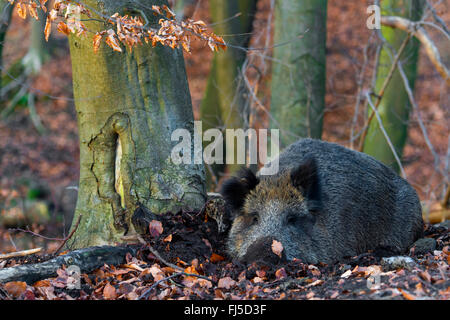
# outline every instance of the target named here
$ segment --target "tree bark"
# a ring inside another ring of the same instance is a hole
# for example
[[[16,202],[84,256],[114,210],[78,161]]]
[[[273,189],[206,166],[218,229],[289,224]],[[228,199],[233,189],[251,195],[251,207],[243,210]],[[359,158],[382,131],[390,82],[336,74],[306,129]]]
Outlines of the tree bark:
[[[280,147],[284,147],[301,137],[321,138],[325,99],[326,47],[327,0],[287,0],[276,2],[275,11],[274,49],[272,67],[271,102],[271,113],[273,117],[270,124],[271,128],[280,129]]]
[[[397,68],[385,90],[381,101],[378,107],[378,111],[383,125],[396,151],[397,155],[401,158],[407,138],[408,122],[411,107],[407,93],[404,87],[402,78]],[[364,142],[363,151],[381,161],[398,172],[399,166],[391,149],[380,127],[379,122],[373,119],[370,123]],[[416,22],[422,14],[423,4],[423,0],[384,0],[382,3],[382,15],[395,16],[400,16]],[[414,88],[417,71],[417,65],[420,42],[416,38],[412,38],[408,43],[403,53],[400,57],[401,63],[409,81],[410,87]],[[378,92],[382,86],[388,74],[392,64],[392,58],[395,54],[389,54],[389,50],[384,47],[381,52],[379,62],[377,68],[377,76],[375,92]],[[398,51],[408,33],[401,30],[383,26],[381,31],[388,44]]]
[[[200,209],[206,198],[204,165],[174,165],[170,157],[172,147],[179,141],[171,142],[171,134],[175,129],[184,128],[193,135],[193,112],[181,48],[176,50],[158,45],[154,48],[145,44],[134,48],[131,53],[128,49],[119,54],[103,44],[96,55],[91,42],[93,35],[90,31],[87,37],[70,37],[70,48],[72,61],[74,94],[78,121],[80,145],[80,178],[78,198],[74,221],[82,214],[81,224],[67,244],[68,249],[115,243],[125,234],[146,231],[136,230],[131,221],[134,211],[142,206],[157,214],[185,209]],[[100,1],[88,0],[83,3],[109,17],[116,12],[135,15],[144,12],[151,25],[156,25],[159,18],[154,16],[148,5],[139,5],[139,1],[115,0]],[[115,160],[118,139],[121,146],[120,172],[123,188],[122,197],[116,189]],[[103,23],[94,20],[86,21],[87,28],[95,32],[106,28]],[[167,4],[166,0],[154,0],[151,4],[158,5]]]
[[[214,32],[219,35],[234,35],[225,38],[230,45],[242,47],[243,49],[229,47],[225,52],[216,52],[214,56],[205,94],[201,107],[201,119],[203,123],[203,130],[205,131],[211,128],[218,128],[229,129],[246,128],[249,108],[245,85],[241,76],[242,68],[246,58],[246,49],[248,45],[256,8],[257,0],[210,0],[210,11]],[[225,171],[225,165],[216,164],[212,166],[214,173],[218,174]],[[233,172],[239,169],[239,165],[228,165],[229,172]],[[231,146],[225,146],[225,150]]]
[[[33,18],[28,19],[31,26],[30,41],[30,45],[27,53],[24,57],[22,61],[27,75],[31,74],[35,74],[39,73],[46,57],[48,54],[48,50],[46,49],[46,45],[44,33],[45,21],[46,17],[42,10],[38,10],[39,21]]]
[[[3,84],[1,72],[3,69],[3,61],[2,56],[5,38],[10,23],[12,10],[12,7],[7,0],[0,0],[0,91],[1,89]],[[3,102],[2,100],[1,103]]]

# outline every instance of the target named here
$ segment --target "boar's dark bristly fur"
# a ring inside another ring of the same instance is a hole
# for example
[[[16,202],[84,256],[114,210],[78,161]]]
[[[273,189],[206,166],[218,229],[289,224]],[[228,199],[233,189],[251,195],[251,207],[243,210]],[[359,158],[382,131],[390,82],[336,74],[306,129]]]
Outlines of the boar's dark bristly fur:
[[[326,262],[331,263],[347,257],[382,248],[388,248],[394,253],[405,252],[412,243],[421,236],[423,228],[420,202],[416,193],[409,183],[383,164],[368,155],[345,148],[336,144],[310,139],[302,139],[287,147],[279,156],[279,172],[274,175],[257,177],[248,169],[225,182],[221,191],[229,209],[233,223],[229,233],[227,245],[229,253],[232,257],[245,262],[256,259],[267,260],[273,253],[266,249],[268,242],[273,239],[279,241],[283,246],[283,255],[288,259],[298,258],[308,263]]]

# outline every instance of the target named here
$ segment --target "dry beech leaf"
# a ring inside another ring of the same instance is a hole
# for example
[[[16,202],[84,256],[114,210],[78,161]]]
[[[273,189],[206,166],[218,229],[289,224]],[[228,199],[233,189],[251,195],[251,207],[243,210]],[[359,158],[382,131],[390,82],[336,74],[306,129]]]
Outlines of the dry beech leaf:
[[[57,30],[62,33],[68,36],[71,32],[69,28],[65,23],[61,21],[61,22],[58,23]]]
[[[172,240],[172,234],[169,235],[165,238],[162,240],[165,242],[171,242]]]
[[[26,19],[27,14],[27,10],[26,5],[21,3],[17,3],[16,7],[16,11],[20,18],[21,17],[22,19]]]
[[[287,275],[287,274],[284,268],[282,268],[278,269],[275,273],[275,277],[276,275],[277,280],[282,279],[288,276]]]
[[[401,293],[405,299],[410,300],[416,300],[416,297],[413,295],[409,293],[405,290],[403,290],[400,288],[397,289],[401,292]]]
[[[108,35],[106,38],[105,42],[115,51],[122,52],[122,50],[118,41],[115,35],[115,32],[111,29],[109,30],[108,31]]]
[[[116,299],[117,297],[116,289],[111,285],[108,283],[107,283],[104,288],[103,291],[103,295],[105,299],[112,300]]]
[[[161,222],[157,220],[152,220],[149,225],[149,231],[151,236],[154,237],[158,237],[163,231],[163,227]]]
[[[10,295],[14,298],[17,298],[21,296],[25,291],[27,287],[27,284],[24,282],[16,281],[12,281],[14,282],[9,282],[5,284],[4,283],[4,288],[8,293]]]
[[[45,39],[47,42],[51,33],[51,22],[50,18],[47,18],[45,27],[44,31]]]
[[[236,282],[232,278],[228,277],[223,277],[225,278],[221,278],[218,283],[218,288],[222,288],[229,289],[234,286],[235,286]]]
[[[282,242],[276,241],[278,240],[273,240],[271,248],[272,248],[273,253],[274,253],[281,258],[282,256],[283,247],[281,243]]]
[[[38,287],[50,287],[51,285],[50,280],[42,280],[35,282],[33,285],[33,287],[37,288]]]
[[[222,256],[215,253],[212,253],[210,260],[213,263],[219,262],[224,260],[226,259]]]
[[[99,48],[100,48],[100,44],[102,40],[102,35],[98,33],[94,36],[93,42],[92,40],[94,48],[94,52],[97,53]]]

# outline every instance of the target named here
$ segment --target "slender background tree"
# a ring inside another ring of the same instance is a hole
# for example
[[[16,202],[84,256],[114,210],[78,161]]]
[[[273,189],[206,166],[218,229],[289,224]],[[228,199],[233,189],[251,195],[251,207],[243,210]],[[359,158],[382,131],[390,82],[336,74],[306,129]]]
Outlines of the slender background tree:
[[[275,47],[273,52],[271,98],[270,110],[273,117],[270,126],[281,130],[281,147],[284,147],[301,137],[321,138],[323,122],[323,116],[325,100],[326,42],[327,0],[287,0],[285,1],[276,1],[275,11],[274,40]]]
[[[385,90],[377,109],[383,126],[397,154],[401,158],[407,138],[409,114],[412,108],[400,74],[396,68]],[[375,90],[378,94],[390,72],[396,52],[400,50],[404,42],[406,46],[400,57],[401,64],[408,78],[410,87],[414,88],[417,72],[417,66],[420,43],[416,38],[408,36],[406,32],[401,30],[383,26],[381,30],[383,36],[386,41],[380,54],[377,70],[377,76]],[[370,122],[364,142],[363,151],[388,165],[398,172],[399,166],[395,158],[394,153],[380,127],[380,123],[374,116]],[[415,22],[420,19],[425,1],[421,0],[383,0],[381,3],[383,15],[404,17]],[[373,113],[369,108],[369,117]]]
[[[201,119],[203,123],[203,131],[212,128],[222,128],[226,129],[247,128],[249,107],[246,91],[246,87],[241,75],[246,57],[246,51],[251,35],[257,0],[209,0],[210,12],[214,33],[221,35],[231,35],[227,39],[230,46],[225,52],[217,52],[214,56],[205,94],[201,104]],[[212,166],[214,175],[219,175],[225,171],[225,165],[216,164]],[[227,167],[231,173],[238,169],[240,165],[231,165]]]

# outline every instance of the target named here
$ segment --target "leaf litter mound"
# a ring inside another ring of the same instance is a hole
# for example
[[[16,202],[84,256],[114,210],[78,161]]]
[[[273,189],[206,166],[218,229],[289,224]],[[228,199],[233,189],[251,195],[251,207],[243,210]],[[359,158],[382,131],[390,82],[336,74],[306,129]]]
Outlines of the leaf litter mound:
[[[169,299],[371,299],[450,299],[450,238],[448,226],[426,225],[425,237],[435,243],[435,247],[425,253],[415,254],[416,247],[400,258],[394,257],[387,260],[373,251],[354,257],[348,257],[341,262],[331,265],[322,264],[310,265],[294,260],[284,264],[264,264],[259,262],[246,265],[233,261],[227,256],[225,248],[226,233],[218,233],[217,223],[202,212],[183,212],[156,217],[149,222],[147,235],[140,239],[141,243],[132,245],[136,250],[134,255],[128,254],[124,265],[114,266],[106,265],[90,273],[82,274],[78,287],[74,288],[77,278],[65,268],[59,269],[57,277],[39,281],[32,285],[21,282],[10,282],[0,286],[0,299],[150,299],[154,300]]]

